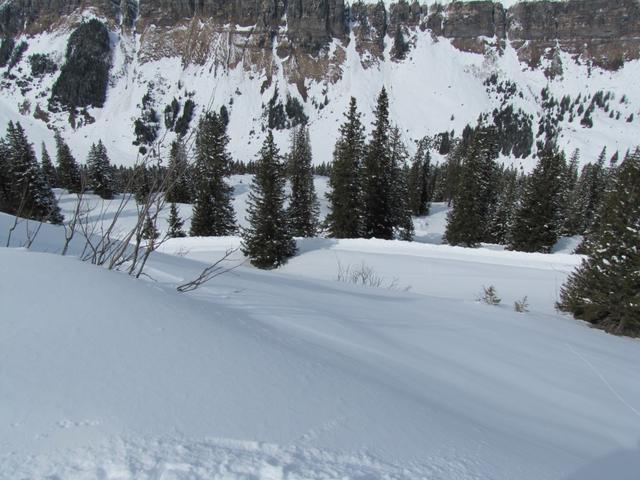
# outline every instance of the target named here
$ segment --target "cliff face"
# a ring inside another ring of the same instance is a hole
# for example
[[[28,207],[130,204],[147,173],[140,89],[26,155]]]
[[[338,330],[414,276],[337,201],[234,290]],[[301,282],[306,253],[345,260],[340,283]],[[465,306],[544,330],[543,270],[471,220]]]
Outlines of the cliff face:
[[[227,45],[253,50],[248,52],[251,57],[268,55],[272,48],[271,40],[277,38],[281,52],[297,51],[316,55],[334,38],[347,42],[351,28],[355,35],[358,49],[379,57],[397,27],[429,29],[436,36],[451,39],[454,45],[462,50],[482,53],[488,41],[502,46],[508,41],[518,50],[521,60],[533,66],[556,48],[578,55],[606,68],[615,68],[624,60],[640,57],[640,6],[637,0],[570,0],[566,2],[542,1],[520,3],[508,9],[490,1],[454,2],[444,6],[428,6],[402,1],[391,6],[388,12],[379,4],[356,3],[350,7],[345,6],[344,0],[139,0],[6,0],[0,10],[0,36],[14,36],[23,32],[34,33],[49,28],[68,15],[89,8],[118,24],[131,27],[137,18],[136,29],[147,40],[141,55],[182,55],[186,62],[201,62],[210,55],[211,34],[225,32],[233,33]]]

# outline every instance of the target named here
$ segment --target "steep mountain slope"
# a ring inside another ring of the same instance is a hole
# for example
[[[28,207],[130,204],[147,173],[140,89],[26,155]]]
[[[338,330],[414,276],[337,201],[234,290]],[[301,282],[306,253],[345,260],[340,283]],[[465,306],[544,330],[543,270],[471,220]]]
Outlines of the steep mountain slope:
[[[635,0],[507,3],[508,8],[493,2],[450,3],[443,6],[400,3],[383,9],[377,4],[332,2],[206,1],[196,8],[182,2],[87,1],[32,3],[21,0],[6,0],[0,7],[0,35],[27,42],[27,49],[12,68],[0,68],[3,75],[0,97],[0,121],[17,118],[28,124],[33,140],[51,142],[53,128],[61,129],[81,159],[92,142],[102,137],[116,162],[133,163],[136,158],[134,124],[139,118],[155,126],[150,110],[157,112],[158,136],[143,147],[163,152],[176,134],[165,126],[164,110],[176,99],[180,116],[188,99],[196,103],[192,128],[203,109],[226,107],[230,114],[231,149],[236,159],[252,160],[270,123],[284,128],[276,133],[281,146],[288,144],[287,128],[296,122],[301,108],[309,119],[316,163],[330,161],[337,128],[350,96],[356,96],[368,122],[375,97],[383,85],[390,89],[392,118],[401,128],[407,142],[446,131],[458,134],[482,113],[531,124],[513,135],[531,138],[535,155],[535,139],[543,139],[546,123],[559,123],[559,144],[569,151],[580,147],[583,161],[592,161],[605,145],[611,154],[635,146],[640,106],[640,88],[635,80],[639,72],[640,8]],[[51,90],[65,61],[65,50],[71,34],[82,20],[95,17],[102,19],[110,30],[112,59],[106,103],[100,108],[89,106],[70,116],[68,107],[57,112],[48,110]],[[55,72],[32,76],[30,55],[45,54],[59,67]],[[531,167],[533,158],[517,159],[507,151],[505,158]],[[396,48],[399,31],[407,50],[401,56]],[[512,106],[513,114],[503,115]]]

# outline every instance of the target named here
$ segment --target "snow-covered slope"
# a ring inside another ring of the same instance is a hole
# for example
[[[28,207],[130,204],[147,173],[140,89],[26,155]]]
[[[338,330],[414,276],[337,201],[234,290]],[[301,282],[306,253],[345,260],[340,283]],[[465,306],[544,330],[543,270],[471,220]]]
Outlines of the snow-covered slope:
[[[338,127],[352,95],[357,98],[367,126],[371,123],[375,98],[384,85],[390,92],[392,118],[400,127],[411,151],[414,140],[446,131],[460,133],[466,124],[474,125],[479,115],[510,104],[532,116],[534,135],[538,133],[538,122],[545,114],[542,105],[542,89],[546,87],[558,102],[566,94],[574,101],[580,96],[588,108],[589,99],[599,91],[613,95],[606,110],[597,108],[593,114],[594,128],[587,128],[580,124],[581,114],[570,119],[568,113],[560,122],[561,132],[559,142],[569,155],[576,147],[581,149],[583,162],[594,161],[605,145],[612,155],[616,150],[622,154],[637,143],[636,133],[640,119],[640,88],[636,81],[640,68],[638,61],[628,61],[619,71],[607,71],[581,63],[565,53],[557,54],[562,66],[562,74],[552,79],[545,77],[546,59],[540,68],[532,69],[518,60],[516,52],[508,42],[503,53],[490,48],[485,55],[462,52],[453,46],[450,40],[432,37],[431,32],[413,28],[406,38],[413,45],[406,60],[398,62],[391,59],[392,39],[388,36],[383,60],[357,51],[355,38],[345,44],[335,39],[324,54],[330,61],[319,66],[321,80],[310,78],[303,80],[306,100],[293,80],[291,58],[274,55],[268,69],[242,61],[228,68],[220,64],[220,56],[231,47],[225,33],[211,38],[213,57],[203,65],[185,65],[179,57],[164,57],[154,60],[139,57],[140,37],[120,32],[113,32],[114,58],[106,105],[103,109],[88,109],[95,122],[74,130],[69,126],[67,114],[52,114],[48,125],[33,118],[38,106],[45,110],[55,74],[33,81],[27,90],[16,81],[4,82],[0,98],[0,124],[12,119],[26,123],[33,142],[45,140],[52,149],[53,127],[60,128],[80,160],[84,160],[91,144],[101,138],[107,146],[115,163],[134,164],[138,147],[133,146],[133,121],[140,116],[141,99],[152,87],[154,108],[161,114],[174,97],[183,103],[189,95],[197,103],[196,116],[206,109],[226,105],[230,112],[230,147],[235,159],[247,161],[254,158],[264,136],[265,108],[277,88],[281,99],[289,95],[300,100],[308,117],[316,163],[330,162]],[[60,64],[64,63],[64,53],[69,32],[63,29],[28,37],[29,49],[13,72],[19,80],[29,77],[28,55],[45,52]],[[494,73],[499,81],[512,81],[517,87],[517,93],[505,97],[484,83]],[[160,151],[166,151],[174,134],[165,135],[163,125],[160,132]],[[289,131],[276,131],[277,140],[284,150],[288,147]],[[531,157],[524,159],[504,158],[509,162],[520,163],[528,170],[536,161]]]
[[[166,245],[166,254],[153,255],[144,281],[48,253],[58,251],[64,233],[58,228],[44,225],[31,251],[0,248],[0,478],[223,479],[409,479],[634,480],[640,465],[640,384],[634,380],[640,358],[639,341],[609,336],[552,311],[558,286],[580,258],[564,255],[535,255],[378,241],[301,241],[300,254],[279,272],[261,272],[245,265],[189,295],[177,294],[175,286],[193,277],[238,239],[183,239]],[[338,264],[358,266],[364,261],[387,281],[397,277],[396,289],[371,289],[337,282]],[[498,308],[477,303],[474,294],[491,281],[505,301]],[[509,305],[524,294],[530,295],[531,313],[517,315]],[[13,236],[12,246],[24,242],[26,224],[21,223]],[[0,244],[13,218],[0,214]]]

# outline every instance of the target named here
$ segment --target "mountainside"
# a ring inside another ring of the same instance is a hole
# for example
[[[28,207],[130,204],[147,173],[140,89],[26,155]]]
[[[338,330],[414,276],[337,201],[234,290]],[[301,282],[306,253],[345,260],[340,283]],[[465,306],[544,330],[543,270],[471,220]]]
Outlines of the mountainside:
[[[232,151],[237,160],[252,160],[268,126],[277,128],[276,139],[285,147],[289,128],[308,117],[316,163],[330,161],[337,128],[351,96],[356,96],[368,122],[375,96],[383,85],[390,91],[392,118],[401,128],[407,142],[447,131],[459,135],[467,124],[474,125],[482,113],[513,127],[508,135],[529,140],[532,147],[503,153],[505,158],[532,166],[536,140],[548,133],[548,123],[558,124],[558,143],[567,150],[581,148],[583,161],[593,161],[605,145],[611,154],[635,146],[640,98],[640,87],[636,86],[640,48],[640,4],[635,0],[585,0],[525,2],[507,6],[487,1],[427,5],[403,2],[390,4],[357,2],[348,6],[341,0],[202,0],[198,2],[114,0],[5,0],[0,3],[0,75],[0,125],[11,119],[21,119],[33,140],[51,142],[54,129],[60,129],[82,160],[91,143],[102,137],[116,163],[133,163],[140,148],[153,151],[167,148],[176,130],[186,133],[204,109],[227,107]],[[108,75],[104,104],[73,95],[78,84],[89,90],[102,88],[94,70],[69,55],[100,50]],[[104,32],[76,33],[80,25],[93,17],[104,23]],[[108,33],[109,43],[102,51],[99,37]]]

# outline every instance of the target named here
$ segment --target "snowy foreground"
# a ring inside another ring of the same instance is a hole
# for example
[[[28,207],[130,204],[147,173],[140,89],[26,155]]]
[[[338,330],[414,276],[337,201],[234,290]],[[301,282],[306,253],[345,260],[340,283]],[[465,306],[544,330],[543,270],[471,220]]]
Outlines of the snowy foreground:
[[[364,479],[637,480],[640,469],[640,341],[610,336],[554,312],[553,304],[563,280],[581,259],[569,254],[532,255],[487,248],[470,250],[431,244],[355,240],[335,241],[322,239],[299,241],[300,254],[281,270],[266,273],[245,265],[190,294],[178,294],[174,287],[197,276],[204,267],[238,242],[238,238],[173,240],[152,258],[144,281],[54,254],[64,237],[60,228],[44,225],[31,251],[0,247],[0,479]],[[363,261],[395,288],[365,288],[336,281],[339,266],[361,265]],[[445,207],[436,205],[428,226],[418,225],[418,239],[437,242]],[[484,285],[494,284],[504,303],[496,308],[474,301]],[[512,301],[528,295],[531,313],[515,314]],[[4,246],[11,217],[0,215],[0,244]],[[13,246],[23,242],[25,223],[13,235]]]

